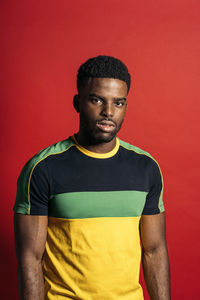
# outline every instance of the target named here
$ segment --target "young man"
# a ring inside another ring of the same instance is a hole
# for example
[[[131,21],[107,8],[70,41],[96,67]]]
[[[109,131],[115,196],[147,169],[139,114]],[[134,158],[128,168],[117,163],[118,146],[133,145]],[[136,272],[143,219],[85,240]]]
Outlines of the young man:
[[[79,132],[68,138],[39,152],[24,167],[19,177],[16,201],[14,208],[15,214],[14,218],[19,287],[21,299],[32,300],[48,299],[119,300],[143,300],[143,293],[139,282],[139,274],[141,254],[140,239],[142,243],[142,261],[145,279],[151,300],[170,300],[169,266],[165,234],[165,223],[164,208],[162,200],[163,188],[162,176],[157,162],[146,152],[121,140],[116,137],[124,119],[127,107],[127,97],[130,86],[130,76],[126,67],[120,60],[107,56],[99,56],[89,60],[81,66],[78,72],[77,82],[78,94],[74,96],[74,106],[80,117],[80,123]]]

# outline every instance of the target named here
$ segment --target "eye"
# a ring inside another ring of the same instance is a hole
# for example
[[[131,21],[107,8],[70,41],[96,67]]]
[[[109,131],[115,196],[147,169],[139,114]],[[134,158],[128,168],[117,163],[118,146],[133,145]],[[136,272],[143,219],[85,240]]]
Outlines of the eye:
[[[118,107],[120,107],[124,105],[124,103],[119,101],[115,102],[115,105]]]
[[[91,102],[95,104],[101,104],[102,102],[102,100],[97,98],[91,98]]]

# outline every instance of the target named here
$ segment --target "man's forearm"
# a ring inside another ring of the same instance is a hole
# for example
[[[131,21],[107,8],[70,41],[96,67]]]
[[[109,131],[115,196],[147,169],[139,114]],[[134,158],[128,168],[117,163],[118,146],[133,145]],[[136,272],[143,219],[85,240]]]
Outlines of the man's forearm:
[[[34,262],[28,263],[23,262],[22,264],[18,264],[18,282],[19,288],[20,300],[43,300],[44,298],[44,281],[41,262],[35,261],[36,262],[32,261]]]
[[[167,247],[165,246],[160,246],[160,247],[148,252],[143,251],[142,257],[142,261],[144,277],[147,289],[151,300],[170,300],[170,271],[168,255]]]

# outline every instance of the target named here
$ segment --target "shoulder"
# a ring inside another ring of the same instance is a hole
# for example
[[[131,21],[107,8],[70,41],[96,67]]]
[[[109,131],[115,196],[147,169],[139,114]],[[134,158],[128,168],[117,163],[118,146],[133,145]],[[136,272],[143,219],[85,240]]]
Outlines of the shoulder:
[[[159,172],[161,172],[160,167],[156,159],[148,152],[136,146],[122,140],[118,138],[120,145],[120,146],[128,152],[130,156],[134,156],[135,157],[141,161],[146,165],[147,165],[153,170],[159,170]]]
[[[150,160],[156,161],[149,152],[146,151],[136,146],[122,140],[118,138],[120,145],[121,146],[125,149],[129,151],[131,151],[139,155],[140,155],[150,158]]]
[[[128,150],[133,151],[139,154],[145,155],[152,158],[152,156],[146,151],[145,151],[138,147],[133,145],[118,138],[119,141],[121,146]]]
[[[74,145],[74,143],[70,137],[68,139],[61,141],[58,142],[54,144],[47,147],[48,148],[43,149],[37,153],[37,154],[33,156],[31,160],[33,160],[35,162],[42,160],[50,156],[57,155],[62,153],[66,151],[72,146]]]
[[[44,164],[45,159],[51,156],[58,155],[66,151],[71,148],[74,144],[73,140],[70,137],[65,140],[61,141],[60,141],[41,150],[29,159],[28,161],[24,166],[21,173],[24,175],[28,173],[29,174],[34,170],[36,166],[43,162]]]

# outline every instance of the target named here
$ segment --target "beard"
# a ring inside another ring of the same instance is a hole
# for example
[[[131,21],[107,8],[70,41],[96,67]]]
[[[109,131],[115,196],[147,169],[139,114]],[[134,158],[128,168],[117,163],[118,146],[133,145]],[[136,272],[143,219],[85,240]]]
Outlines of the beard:
[[[101,132],[90,132],[90,140],[93,144],[108,143],[114,139],[117,133],[117,130],[114,131],[109,133],[104,134],[103,132],[99,133]]]
[[[88,122],[84,120],[80,120],[81,122],[81,128],[85,129],[84,130],[84,132],[87,137],[89,143],[95,145],[103,143],[108,143],[112,141],[114,139],[121,128],[123,121],[117,126],[117,124],[115,124],[115,127],[113,131],[109,132],[104,132],[100,130],[100,129],[96,127],[96,123],[92,124],[92,125],[88,123]]]

